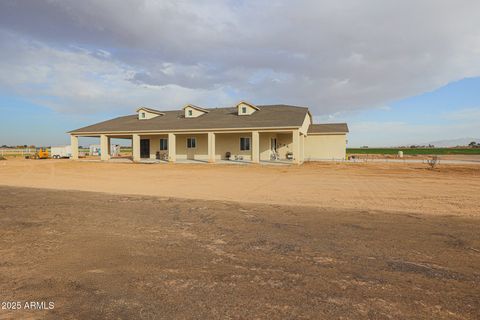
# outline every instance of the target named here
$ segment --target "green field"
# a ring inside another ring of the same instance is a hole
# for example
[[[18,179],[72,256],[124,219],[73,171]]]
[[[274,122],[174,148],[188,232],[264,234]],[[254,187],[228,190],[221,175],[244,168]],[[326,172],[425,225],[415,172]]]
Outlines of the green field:
[[[398,154],[398,151],[403,151],[404,155],[438,155],[459,154],[459,155],[463,154],[467,155],[478,154],[480,155],[480,148],[347,148],[347,153],[350,154]]]

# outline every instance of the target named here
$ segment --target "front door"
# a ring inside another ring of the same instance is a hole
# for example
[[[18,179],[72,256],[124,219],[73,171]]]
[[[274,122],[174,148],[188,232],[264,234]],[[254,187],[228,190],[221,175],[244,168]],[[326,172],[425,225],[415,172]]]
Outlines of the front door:
[[[196,159],[195,158],[195,150],[197,146],[197,142],[196,137],[187,137],[186,144],[187,152],[187,159],[192,160]]]
[[[141,139],[140,142],[140,157],[143,158],[150,158],[150,140],[148,139]]]

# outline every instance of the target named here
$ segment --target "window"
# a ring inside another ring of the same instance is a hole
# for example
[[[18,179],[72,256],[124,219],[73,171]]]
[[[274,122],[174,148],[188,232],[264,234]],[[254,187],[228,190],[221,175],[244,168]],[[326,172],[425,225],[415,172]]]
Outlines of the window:
[[[192,116],[193,115],[193,111],[192,110],[188,110],[188,116]]]
[[[163,151],[168,150],[168,139],[164,138],[161,138],[160,141],[160,150]]]
[[[241,139],[240,137],[240,150],[243,151],[249,151],[250,149],[250,138],[246,137],[247,138],[242,137]]]
[[[144,119],[146,115],[145,116],[145,112],[141,112],[141,118]]]
[[[242,107],[242,112],[243,114],[247,113],[247,108],[246,107]]]
[[[192,137],[193,138],[187,138],[187,148],[191,149],[196,148],[196,138]]]

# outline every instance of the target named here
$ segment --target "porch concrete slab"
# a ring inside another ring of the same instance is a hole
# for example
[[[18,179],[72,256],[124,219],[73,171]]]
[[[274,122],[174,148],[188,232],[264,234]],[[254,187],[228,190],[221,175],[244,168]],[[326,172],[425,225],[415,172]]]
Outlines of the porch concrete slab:
[[[294,164],[294,162],[290,160],[264,160],[260,161],[260,164],[265,165],[290,165]]]
[[[243,160],[216,160],[215,164],[219,164],[234,165],[248,165],[253,163],[251,161]]]
[[[139,159],[141,160],[137,162],[139,163],[148,164],[166,164],[169,162],[165,160],[154,159],[150,159],[144,158],[145,159]]]
[[[176,162],[176,163],[185,164],[203,164],[210,163],[206,160],[201,160],[185,159],[180,159],[182,160],[177,159]]]
[[[108,160],[108,162],[123,163],[132,163],[133,161],[132,159],[128,158],[112,158]]]

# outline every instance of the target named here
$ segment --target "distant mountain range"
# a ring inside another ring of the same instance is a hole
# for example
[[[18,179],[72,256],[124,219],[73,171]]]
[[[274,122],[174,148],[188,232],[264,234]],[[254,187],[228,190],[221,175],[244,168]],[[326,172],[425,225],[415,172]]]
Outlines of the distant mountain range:
[[[448,147],[463,146],[467,146],[470,142],[474,141],[478,143],[480,143],[480,138],[457,138],[459,139],[442,140],[434,141],[427,143],[423,144],[425,145],[429,145],[430,144],[435,146],[436,147]]]

